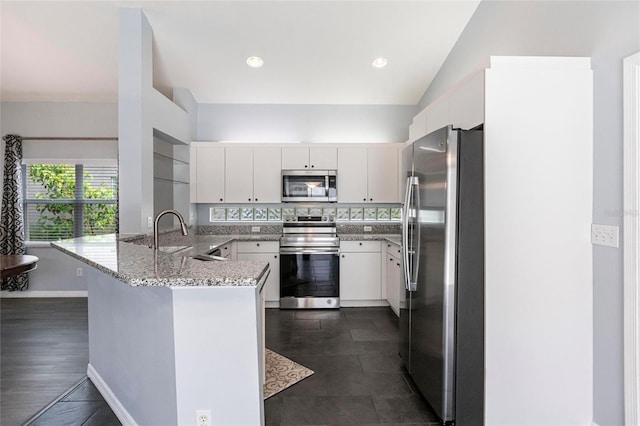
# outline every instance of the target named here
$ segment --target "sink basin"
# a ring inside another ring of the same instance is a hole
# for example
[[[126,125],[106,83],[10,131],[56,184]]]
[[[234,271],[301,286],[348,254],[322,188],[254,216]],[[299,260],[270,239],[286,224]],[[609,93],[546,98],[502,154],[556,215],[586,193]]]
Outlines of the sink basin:
[[[226,258],[214,255],[200,254],[192,256],[190,256],[194,259],[195,259],[203,261],[224,261],[228,260]]]
[[[158,247],[158,251],[160,251],[166,253],[173,254],[188,250],[188,249],[192,249],[192,246],[162,246]]]

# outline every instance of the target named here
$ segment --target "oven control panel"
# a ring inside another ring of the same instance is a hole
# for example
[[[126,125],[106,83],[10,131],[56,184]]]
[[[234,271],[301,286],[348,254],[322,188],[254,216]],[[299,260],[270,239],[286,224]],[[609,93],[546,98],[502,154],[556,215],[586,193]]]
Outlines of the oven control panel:
[[[286,223],[289,222],[289,223],[293,222],[304,223],[335,223],[335,216],[325,216],[327,215],[319,216],[299,216],[291,215],[289,216],[284,216],[282,220]]]

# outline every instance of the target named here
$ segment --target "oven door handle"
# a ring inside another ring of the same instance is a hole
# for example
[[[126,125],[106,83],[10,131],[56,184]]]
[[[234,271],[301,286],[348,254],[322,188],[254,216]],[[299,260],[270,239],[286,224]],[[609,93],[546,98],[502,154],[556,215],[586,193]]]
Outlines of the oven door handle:
[[[334,248],[296,248],[280,247],[280,254],[328,254],[339,255],[339,250]]]

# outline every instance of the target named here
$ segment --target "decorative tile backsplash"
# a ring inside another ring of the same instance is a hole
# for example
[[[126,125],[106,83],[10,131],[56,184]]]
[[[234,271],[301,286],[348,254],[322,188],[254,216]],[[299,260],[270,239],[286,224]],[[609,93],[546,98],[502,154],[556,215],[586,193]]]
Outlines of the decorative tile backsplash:
[[[323,207],[268,207],[235,206],[231,207],[209,207],[209,223],[220,222],[233,222],[237,221],[250,222],[282,222],[282,217],[295,215],[300,216],[318,216],[323,215],[335,217],[338,222],[400,221],[402,208],[396,207],[364,207],[360,206],[344,207],[339,206]]]

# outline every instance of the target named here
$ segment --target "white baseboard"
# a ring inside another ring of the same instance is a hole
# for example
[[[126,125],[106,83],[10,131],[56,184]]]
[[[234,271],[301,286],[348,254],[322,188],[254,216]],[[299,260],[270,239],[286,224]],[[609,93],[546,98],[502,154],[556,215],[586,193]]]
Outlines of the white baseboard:
[[[98,390],[121,423],[126,426],[137,426],[137,424],[133,418],[121,403],[91,364],[88,364],[87,371],[87,375]]]
[[[89,292],[85,290],[81,291],[37,291],[0,291],[0,298],[66,298],[87,297]]]

